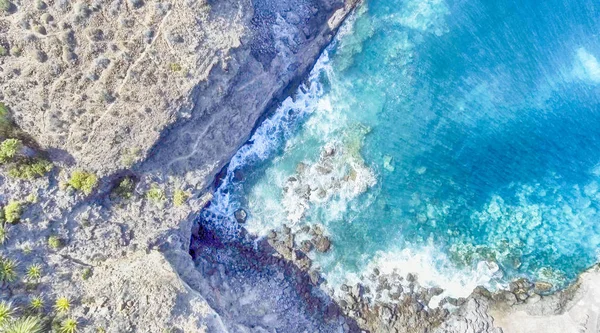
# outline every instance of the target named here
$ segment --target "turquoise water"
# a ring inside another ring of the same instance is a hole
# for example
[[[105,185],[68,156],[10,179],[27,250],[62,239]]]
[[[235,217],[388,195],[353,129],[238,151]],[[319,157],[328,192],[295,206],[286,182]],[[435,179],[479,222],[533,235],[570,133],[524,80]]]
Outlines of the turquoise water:
[[[385,271],[416,272],[423,283],[439,285],[451,295],[463,295],[480,283],[493,288],[521,276],[550,282],[560,289],[598,260],[600,245],[600,63],[600,4],[589,1],[423,1],[368,0],[345,26],[314,69],[309,83],[260,127],[246,146],[234,158],[211,206],[203,214],[204,220],[235,235],[232,213],[242,206],[249,214],[246,230],[259,237],[285,223],[297,229],[306,224],[321,223],[334,242],[331,252],[311,255],[332,286],[357,279],[377,265]]]

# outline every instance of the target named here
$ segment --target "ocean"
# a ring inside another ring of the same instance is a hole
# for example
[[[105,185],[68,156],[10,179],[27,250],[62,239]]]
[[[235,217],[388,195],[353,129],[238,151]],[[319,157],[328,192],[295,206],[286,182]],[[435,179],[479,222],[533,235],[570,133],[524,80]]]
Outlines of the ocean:
[[[495,290],[520,277],[552,283],[554,290],[566,287],[578,274],[599,260],[600,234],[600,3],[592,1],[367,0],[359,7],[321,57],[304,85],[257,128],[250,140],[234,156],[210,206],[201,213],[201,222],[237,238],[242,227],[258,239],[286,224],[296,231],[306,225],[321,224],[333,247],[326,253],[311,252],[309,256],[320,268],[329,286],[335,290],[340,284],[361,281],[375,267],[384,272],[415,273],[422,285],[443,287],[445,296],[466,297],[479,284]],[[242,207],[249,215],[243,227],[235,222],[234,212]]]

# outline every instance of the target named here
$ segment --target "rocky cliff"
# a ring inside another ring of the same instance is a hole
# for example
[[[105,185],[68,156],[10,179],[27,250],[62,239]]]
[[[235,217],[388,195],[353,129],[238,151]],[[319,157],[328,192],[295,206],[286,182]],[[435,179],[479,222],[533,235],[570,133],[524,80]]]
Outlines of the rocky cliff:
[[[216,266],[210,275],[199,274],[188,253],[194,215],[206,201],[205,192],[214,177],[265,114],[297,86],[355,3],[341,0],[228,1],[140,0],[89,1],[37,0],[1,0],[0,5],[0,60],[1,142],[6,144],[0,153],[0,205],[3,211],[1,236],[2,286],[0,298],[18,308],[15,317],[41,313],[55,330],[69,318],[77,319],[79,332],[239,331],[285,329],[287,324],[328,330],[353,325],[328,321],[311,313],[307,302],[291,300],[284,302],[296,320],[278,320],[276,314],[282,315],[281,301],[263,303],[256,289],[232,290],[224,267]],[[299,282],[280,279],[264,288],[299,286]],[[68,311],[54,305],[62,297],[69,301]],[[248,311],[259,304],[260,311]],[[277,264],[276,270],[287,269]]]
[[[590,271],[575,288],[554,296],[540,296],[534,289],[498,296],[476,293],[467,300],[456,300],[453,312],[424,308],[421,300],[436,291],[419,289],[402,299],[407,302],[392,309],[382,304],[372,306],[363,302],[368,298],[359,285],[349,289],[343,302],[318,288],[318,277],[301,270],[301,255],[284,247],[291,259],[264,243],[257,249],[241,244],[227,244],[192,223],[196,215],[210,197],[210,185],[215,176],[249,136],[255,125],[286,96],[291,95],[356,3],[352,0],[163,0],[0,0],[0,309],[10,303],[15,310],[10,320],[42,314],[44,328],[58,331],[74,318],[78,332],[326,332],[370,330],[374,332],[428,330],[435,326],[441,332],[500,332],[499,325],[508,333],[532,329],[548,318],[547,332],[560,326],[563,333],[583,327],[591,332],[597,329],[594,295],[598,274]],[[189,255],[191,235],[199,242],[191,245],[197,261]]]

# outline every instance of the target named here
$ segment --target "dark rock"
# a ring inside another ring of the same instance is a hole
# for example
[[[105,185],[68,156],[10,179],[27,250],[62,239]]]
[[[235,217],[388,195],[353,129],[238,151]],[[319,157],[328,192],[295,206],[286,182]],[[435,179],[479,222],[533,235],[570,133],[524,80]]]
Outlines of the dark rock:
[[[234,216],[237,222],[241,224],[245,223],[247,218],[247,214],[245,210],[243,209],[239,209],[235,211]]]
[[[301,242],[301,250],[306,253],[308,253],[313,250],[313,245],[310,241],[306,240],[305,240]]]
[[[331,243],[329,239],[325,236],[318,236],[313,239],[313,243],[317,251],[324,253],[328,251],[331,247]]]
[[[442,288],[436,287],[434,287],[429,289],[429,293],[433,296],[437,296],[443,293],[444,290]]]
[[[321,278],[319,273],[318,272],[318,271],[313,270],[309,272],[309,276],[310,280],[313,285],[318,286],[321,281]]]

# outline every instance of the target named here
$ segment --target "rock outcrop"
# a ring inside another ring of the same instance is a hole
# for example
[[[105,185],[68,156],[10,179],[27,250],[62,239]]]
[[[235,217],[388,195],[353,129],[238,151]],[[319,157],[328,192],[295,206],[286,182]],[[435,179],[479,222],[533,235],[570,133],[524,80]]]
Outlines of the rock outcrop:
[[[193,332],[247,331],[260,328],[294,331],[303,322],[317,330],[331,331],[338,327],[354,328],[334,311],[330,317],[341,322],[322,321],[309,311],[313,303],[311,293],[297,299],[294,320],[276,320],[283,310],[281,300],[264,303],[257,312],[247,312],[244,318],[230,315],[248,310],[250,295],[258,295],[254,284],[244,284],[245,293],[229,289],[230,271],[216,267],[205,275],[197,272],[188,252],[195,215],[209,199],[204,194],[214,177],[247,138],[258,121],[284,98],[293,92],[356,2],[349,0],[238,0],[224,1],[150,0],[74,1],[52,0],[9,0],[0,5],[0,101],[10,109],[8,117],[26,140],[25,144],[53,162],[54,167],[48,175],[34,179],[20,179],[9,175],[9,166],[0,166],[0,207],[18,201],[21,213],[13,223],[4,223],[6,235],[0,247],[1,256],[17,262],[17,279],[3,282],[0,298],[26,310],[31,296],[41,295],[45,302],[45,316],[58,317],[51,304],[60,296],[67,296],[72,304],[68,315],[79,319],[79,331],[137,332],[162,332],[166,330]],[[33,281],[26,276],[29,265],[40,265],[43,275]],[[242,254],[232,254],[230,265],[244,267]],[[89,172],[76,182],[70,177],[75,169]],[[221,295],[240,296],[236,303],[222,303]],[[289,285],[281,282],[262,285],[268,290]],[[318,303],[328,308],[330,301],[322,294]]]

